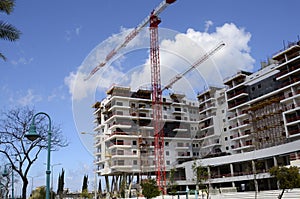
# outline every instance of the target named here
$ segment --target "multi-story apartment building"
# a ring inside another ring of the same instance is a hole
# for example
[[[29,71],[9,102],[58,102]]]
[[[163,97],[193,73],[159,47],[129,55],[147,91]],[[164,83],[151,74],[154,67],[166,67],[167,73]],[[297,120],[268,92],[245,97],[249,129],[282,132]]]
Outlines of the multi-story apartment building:
[[[277,183],[273,180],[268,171],[272,166],[300,165],[300,116],[300,80],[300,41],[296,42],[290,43],[288,47],[276,54],[266,63],[262,63],[262,67],[259,71],[252,73],[241,71],[224,81],[226,88],[225,92],[227,105],[227,111],[223,133],[225,135],[220,137],[221,154],[226,154],[226,156],[212,157],[197,160],[197,164],[207,167],[209,175],[207,183],[213,187],[234,187],[238,190],[242,189],[251,190],[277,189]],[[180,182],[180,184],[195,184],[191,168],[192,162],[187,162],[177,166],[185,177],[185,180]],[[210,135],[203,137],[210,140]]]
[[[197,96],[199,104],[199,115],[200,119],[198,123],[199,127],[195,137],[192,137],[193,141],[193,149],[197,152],[192,154],[194,158],[204,158],[216,156],[226,155],[225,147],[221,142],[226,135],[226,109],[225,88],[209,87],[208,89],[201,93]]]
[[[277,184],[267,172],[272,166],[281,165],[300,165],[300,61],[300,41],[294,43],[290,43],[287,48],[274,55],[267,63],[263,63],[260,70],[253,73],[241,71],[229,78],[225,79],[223,88],[211,87],[197,95],[197,101],[187,100],[184,94],[173,94],[163,99],[163,115],[165,139],[165,162],[167,171],[176,167],[175,177],[180,189],[185,189],[187,184],[191,190],[196,187],[192,165],[196,163],[207,168],[209,177],[206,183],[213,187],[232,187],[238,190],[271,189],[277,189]],[[106,99],[94,105],[95,110],[97,138],[95,155],[97,160],[98,174],[115,176],[131,173],[149,175],[154,175],[154,153],[151,100],[151,91],[146,89],[132,91],[126,87],[115,86],[108,90]]]
[[[140,89],[137,91],[133,91],[128,87],[118,86],[114,86],[107,91],[107,97],[102,101],[94,104],[95,111],[94,113],[96,126],[94,130],[98,132],[96,138],[95,151],[97,170],[100,175],[111,176],[116,179],[120,176],[129,175],[137,176],[138,180],[141,175],[154,175],[155,171],[154,152],[154,142],[152,120],[152,108],[151,91],[146,89]],[[196,136],[198,130],[199,114],[199,109],[198,102],[186,99],[184,94],[172,94],[168,97],[164,97],[162,106],[163,114],[164,147],[165,151],[164,155],[165,163],[167,168],[190,160],[193,156],[193,146],[191,136]]]

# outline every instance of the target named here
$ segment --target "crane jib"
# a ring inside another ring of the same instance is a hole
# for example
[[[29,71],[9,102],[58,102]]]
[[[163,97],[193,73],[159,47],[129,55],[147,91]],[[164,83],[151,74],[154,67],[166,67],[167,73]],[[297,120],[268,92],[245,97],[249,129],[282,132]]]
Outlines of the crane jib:
[[[208,52],[206,53],[199,59],[188,68],[188,69],[172,78],[170,81],[161,91],[163,91],[172,87],[172,85],[182,78],[185,75],[189,72],[197,67],[202,63],[208,59],[211,56],[224,46],[226,45],[224,44],[226,43],[222,42],[219,44],[214,48]]]
[[[149,23],[150,19],[150,15],[148,15],[138,26],[126,36],[124,41],[111,51],[108,54],[105,58],[105,61],[102,62],[95,67],[84,80],[86,80],[85,81],[89,79],[114,56],[123,48],[134,38],[135,38],[142,29],[144,27]],[[166,9],[167,6],[175,2],[177,0],[164,0],[153,10],[152,14],[157,15],[159,15],[162,11]],[[106,63],[104,65],[102,63]]]

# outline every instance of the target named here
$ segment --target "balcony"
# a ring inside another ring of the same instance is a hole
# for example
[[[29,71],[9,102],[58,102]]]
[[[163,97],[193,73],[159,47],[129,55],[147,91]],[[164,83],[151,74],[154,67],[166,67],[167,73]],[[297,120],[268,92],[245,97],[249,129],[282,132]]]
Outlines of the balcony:
[[[134,153],[130,151],[126,151],[123,153],[116,153],[118,152],[111,153],[111,158],[114,159],[121,159],[119,158],[123,159],[127,159],[138,158],[138,154],[136,153]]]
[[[113,122],[113,123],[108,125],[109,129],[110,130],[112,131],[116,129],[116,128],[125,129],[130,129],[132,125],[131,124],[130,122]]]
[[[300,65],[299,65],[298,65],[294,67],[289,70],[287,69],[284,70],[279,72],[276,76],[277,81],[278,80],[282,80],[287,79],[291,76],[293,75],[295,76],[299,76],[297,75],[300,71],[300,68],[299,67]]]
[[[179,114],[180,115],[186,113],[184,112],[183,112],[181,108],[173,108],[175,109],[171,112],[174,114]]]
[[[214,134],[214,131],[209,131],[211,132],[203,133],[204,132],[197,133],[194,140],[198,140],[196,141],[208,139],[219,136],[219,135]]]
[[[249,101],[248,100],[246,97],[244,98],[235,99],[234,101],[229,101],[228,104],[228,108],[229,110],[227,111],[231,111],[235,108],[240,108],[240,107],[248,105],[249,104],[244,104]]]
[[[236,150],[241,150],[253,148],[256,146],[252,144],[248,144],[250,145],[243,145],[245,146],[239,145],[235,145],[235,148],[231,150],[238,151]]]
[[[298,127],[294,127],[296,128],[288,129],[289,138],[290,137],[295,137],[300,136],[300,129]]]
[[[250,134],[242,133],[238,134],[234,134],[233,137],[232,141],[235,141],[241,139],[249,138],[250,136]]]
[[[204,142],[202,146],[201,147],[202,149],[211,148],[217,146],[221,146],[221,142],[220,144],[219,141],[210,141],[206,143]]]
[[[287,125],[289,125],[289,123],[295,124],[293,123],[297,122],[298,123],[300,119],[300,116],[294,116],[288,117],[286,116]]]
[[[250,124],[248,123],[244,123],[246,124],[237,125],[233,125],[228,128],[232,131],[235,131],[240,129],[244,129],[250,127]]]
[[[177,156],[176,157],[177,159],[181,158],[179,159],[186,158],[190,158],[191,156],[190,152],[178,152]]]
[[[209,104],[199,106],[199,112],[200,114],[204,112],[205,111],[212,110],[216,109],[215,104],[216,103],[207,103]]]
[[[187,150],[191,147],[182,145],[176,144],[178,145],[174,148],[177,150]]]

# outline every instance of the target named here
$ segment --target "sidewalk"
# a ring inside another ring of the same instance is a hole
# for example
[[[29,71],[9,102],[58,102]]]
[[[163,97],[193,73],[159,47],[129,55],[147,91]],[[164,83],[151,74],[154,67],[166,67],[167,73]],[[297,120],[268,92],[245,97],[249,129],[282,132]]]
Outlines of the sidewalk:
[[[211,195],[209,199],[254,199],[255,197],[255,192],[251,191],[252,192],[233,192],[223,193],[215,195]],[[258,192],[257,197],[257,199],[277,199],[278,196],[281,191],[282,190],[271,190],[269,191],[262,191]],[[300,199],[300,190],[298,187],[297,189],[287,190],[285,192],[283,196],[283,199]],[[174,196],[166,195],[164,197],[160,196],[155,199],[178,199],[178,196]],[[187,199],[186,195],[180,195],[179,199]],[[195,199],[195,195],[188,195],[188,199]],[[198,199],[206,199],[206,196],[203,197],[199,194]]]

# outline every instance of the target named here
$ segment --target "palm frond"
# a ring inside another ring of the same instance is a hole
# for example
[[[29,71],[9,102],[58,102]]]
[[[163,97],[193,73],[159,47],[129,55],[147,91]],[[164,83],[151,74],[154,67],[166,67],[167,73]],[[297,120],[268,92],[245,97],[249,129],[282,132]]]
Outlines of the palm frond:
[[[19,39],[21,32],[13,26],[12,25],[2,21],[0,21],[0,38],[5,40],[14,41],[18,39]]]
[[[15,1],[13,0],[0,0],[0,12],[5,12],[6,14],[10,14],[13,10],[15,5]]]
[[[0,12],[5,12],[6,14],[10,14],[13,10],[15,3],[15,1],[13,0],[0,0]]]
[[[6,61],[6,57],[1,53],[0,54],[0,58],[4,60],[5,61]]]

